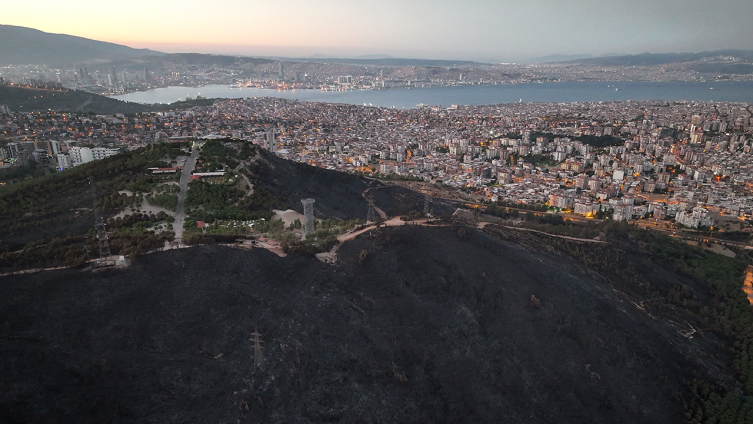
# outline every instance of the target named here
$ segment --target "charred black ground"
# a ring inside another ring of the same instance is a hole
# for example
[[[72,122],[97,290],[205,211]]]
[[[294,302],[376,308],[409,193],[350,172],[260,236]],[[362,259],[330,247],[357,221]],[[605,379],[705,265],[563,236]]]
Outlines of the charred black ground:
[[[374,179],[355,176],[350,174],[314,167],[307,164],[288,161],[269,154],[262,150],[260,154],[261,160],[253,172],[261,188],[270,192],[288,207],[303,213],[301,198],[315,198],[314,208],[317,218],[352,219],[366,219],[368,209],[367,196],[372,198],[375,204],[389,216],[406,215],[412,211],[423,211],[425,196],[418,192],[403,187],[390,185]],[[430,207],[437,215],[454,213],[455,208],[438,199],[430,202]]]
[[[218,246],[203,246],[139,256],[129,269],[90,272],[73,269],[4,278],[0,285],[0,374],[0,414],[6,422],[379,422],[538,422],[580,423],[683,422],[689,381],[696,377],[731,388],[730,355],[711,332],[686,339],[676,321],[644,311],[630,301],[630,289],[562,256],[562,252],[530,240],[522,242],[464,227],[406,227],[378,229],[341,246],[338,265],[327,265],[305,255],[281,258],[263,250],[244,251]],[[624,258],[640,264],[639,273],[664,285],[684,285],[690,282],[641,258],[637,250]],[[263,336],[263,367],[255,368],[252,334],[257,329]],[[690,286],[701,297],[710,295],[701,288]]]

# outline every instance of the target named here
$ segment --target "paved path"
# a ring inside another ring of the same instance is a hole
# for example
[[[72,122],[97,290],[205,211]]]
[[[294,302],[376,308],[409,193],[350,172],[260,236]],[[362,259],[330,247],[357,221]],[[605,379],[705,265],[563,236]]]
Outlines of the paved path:
[[[175,214],[175,221],[173,225],[175,235],[175,239],[178,243],[182,242],[183,227],[185,220],[185,211],[184,207],[187,191],[188,184],[191,174],[195,167],[199,151],[199,148],[194,147],[193,151],[186,161],[185,165],[183,167],[179,184],[180,188],[178,203]]]

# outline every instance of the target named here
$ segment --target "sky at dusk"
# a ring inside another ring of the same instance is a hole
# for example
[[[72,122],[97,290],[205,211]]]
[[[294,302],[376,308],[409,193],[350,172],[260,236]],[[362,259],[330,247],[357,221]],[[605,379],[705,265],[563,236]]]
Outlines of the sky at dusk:
[[[367,2],[358,0],[276,0],[160,1],[96,2],[36,0],[32,3],[12,2],[3,5],[0,23],[35,28],[46,32],[61,33],[168,52],[191,52],[299,57],[321,54],[331,56],[387,55],[394,57],[512,61],[555,54],[624,54],[698,51],[722,49],[753,49],[753,0],[719,0],[714,2],[695,0],[532,0],[520,1],[498,0],[384,0]]]

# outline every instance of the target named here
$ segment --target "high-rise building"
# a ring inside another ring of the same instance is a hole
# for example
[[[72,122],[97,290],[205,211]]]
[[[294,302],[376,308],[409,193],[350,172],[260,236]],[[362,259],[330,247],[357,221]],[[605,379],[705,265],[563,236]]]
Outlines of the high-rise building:
[[[22,144],[24,150],[31,155],[33,152],[37,147],[37,142],[35,141],[24,141]]]
[[[145,67],[143,71],[144,75],[144,80],[147,84],[150,83],[150,77],[149,73],[148,68]]]
[[[277,149],[277,145],[273,129],[268,129],[266,133],[265,148],[269,151],[273,153],[275,153]]]
[[[60,146],[60,142],[56,140],[52,140],[48,141],[48,153],[50,156],[54,156],[58,155],[61,151]]]
[[[35,149],[32,154],[32,156],[35,162],[45,167],[48,163],[48,156],[46,150],[42,149]]]
[[[114,148],[100,147],[96,147],[91,149],[93,160],[100,160],[120,153],[120,149]]]
[[[284,69],[283,64],[284,63],[280,62],[278,64],[278,75],[280,80],[284,79]]]
[[[23,149],[23,146],[18,143],[12,142],[7,144],[7,147],[10,154],[10,157],[14,157],[12,158],[18,157]]]
[[[90,162],[94,160],[91,148],[85,147],[81,147],[75,146],[69,148],[70,156],[70,161],[72,166],[77,166],[81,164]]]

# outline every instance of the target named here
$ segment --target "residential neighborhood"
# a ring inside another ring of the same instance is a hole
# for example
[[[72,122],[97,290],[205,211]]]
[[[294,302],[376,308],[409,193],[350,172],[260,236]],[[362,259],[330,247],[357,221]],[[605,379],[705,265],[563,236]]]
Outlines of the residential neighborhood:
[[[694,228],[712,227],[720,215],[749,222],[753,211],[753,135],[753,111],[744,103],[639,101],[564,103],[517,103],[482,106],[420,106],[414,109],[396,109],[267,98],[214,101],[213,105],[182,111],[121,115],[102,115],[0,110],[0,133],[6,141],[0,149],[3,166],[20,166],[31,162],[60,170],[154,143],[198,139],[237,139],[260,145],[281,157],[319,167],[385,179],[421,181],[459,190],[480,202],[503,202],[521,205],[545,205],[556,211],[589,217],[623,220],[648,219]]]

